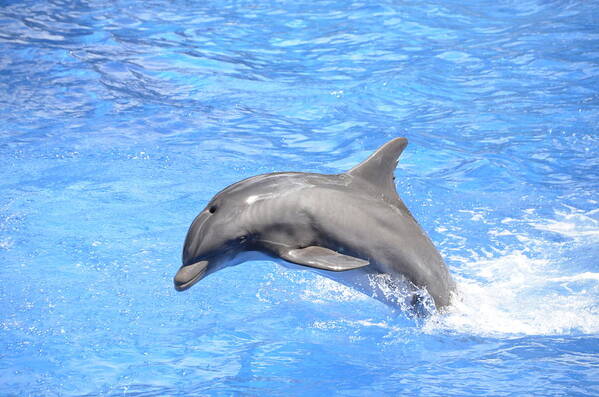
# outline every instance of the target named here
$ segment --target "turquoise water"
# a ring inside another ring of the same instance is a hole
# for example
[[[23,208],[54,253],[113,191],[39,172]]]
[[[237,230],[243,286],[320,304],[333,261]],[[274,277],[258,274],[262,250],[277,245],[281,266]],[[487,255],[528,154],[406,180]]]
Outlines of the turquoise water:
[[[377,1],[236,1],[131,1],[2,1],[0,5],[0,395],[338,395],[342,396],[387,395],[599,395],[599,4],[594,1]],[[395,173],[399,193],[443,254],[458,285],[459,298],[447,313],[418,318],[309,272],[289,270],[271,261],[249,262],[215,273],[184,293],[176,293],[172,284],[188,225],[217,191],[243,178],[272,171],[339,172],[350,168],[392,137],[407,136],[410,142]]]

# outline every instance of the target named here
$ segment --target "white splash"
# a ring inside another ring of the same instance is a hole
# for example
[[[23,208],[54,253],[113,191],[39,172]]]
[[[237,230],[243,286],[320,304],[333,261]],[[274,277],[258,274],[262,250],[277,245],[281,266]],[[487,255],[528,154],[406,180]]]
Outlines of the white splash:
[[[558,334],[580,333],[589,334],[599,333],[599,273],[588,271],[571,274],[563,274],[569,267],[561,261],[560,250],[566,245],[570,248],[592,246],[599,234],[599,224],[593,217],[598,210],[585,212],[569,207],[568,211],[556,211],[556,220],[531,220],[533,212],[525,211],[522,222],[538,230],[556,232],[567,238],[568,242],[551,242],[537,239],[526,233],[494,229],[489,235],[496,236],[508,235],[515,236],[522,245],[518,250],[488,253],[481,255],[472,254],[470,259],[463,258],[464,264],[461,270],[462,275],[457,277],[458,293],[447,313],[433,315],[423,326],[425,333],[453,332],[487,336]],[[520,221],[513,219],[502,224],[509,224]]]
[[[573,239],[577,242],[585,241],[586,242],[599,242],[599,220],[593,218],[599,215],[599,208],[586,212],[570,206],[565,206],[565,210],[556,211],[556,219],[531,223],[531,225],[539,230],[547,231],[560,234]]]
[[[371,298],[366,295],[356,291],[349,287],[332,280],[325,277],[317,277],[311,280],[305,279],[303,281],[305,287],[302,292],[301,298],[308,301],[322,303],[326,301],[340,301],[344,302],[355,301],[362,301]]]

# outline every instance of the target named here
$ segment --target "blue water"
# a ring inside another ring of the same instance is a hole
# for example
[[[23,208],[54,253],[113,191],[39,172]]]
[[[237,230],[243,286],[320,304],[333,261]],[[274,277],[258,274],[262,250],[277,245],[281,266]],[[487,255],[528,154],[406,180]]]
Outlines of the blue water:
[[[426,395],[599,395],[599,4],[595,1],[275,1],[53,1],[1,1],[0,15],[0,395],[276,395]],[[342,172],[357,163],[390,138],[405,135],[410,141],[396,172],[397,190],[444,256],[458,285],[458,297],[448,312],[419,318],[309,272],[290,270],[270,261],[249,262],[215,273],[182,294],[172,287],[188,225],[217,191],[243,178],[272,171]]]

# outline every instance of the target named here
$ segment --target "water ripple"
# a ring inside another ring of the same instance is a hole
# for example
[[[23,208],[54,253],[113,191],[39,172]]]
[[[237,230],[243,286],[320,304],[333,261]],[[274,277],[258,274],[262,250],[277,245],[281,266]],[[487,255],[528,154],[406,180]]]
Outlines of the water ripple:
[[[482,390],[492,394],[597,394],[597,216],[599,176],[599,9],[593,1],[539,0],[461,2],[324,0],[316,2],[190,1],[10,0],[0,4],[0,250],[2,257],[0,297],[0,389],[19,394],[244,394],[320,395],[392,394],[471,395]],[[171,289],[185,228],[215,192],[239,179],[260,173],[285,170],[338,172],[351,168],[389,138],[406,135],[410,141],[396,172],[399,193],[445,256],[459,284],[461,300],[445,315],[429,318],[424,324],[313,276],[282,273],[272,262],[251,262],[220,273],[184,296]]]

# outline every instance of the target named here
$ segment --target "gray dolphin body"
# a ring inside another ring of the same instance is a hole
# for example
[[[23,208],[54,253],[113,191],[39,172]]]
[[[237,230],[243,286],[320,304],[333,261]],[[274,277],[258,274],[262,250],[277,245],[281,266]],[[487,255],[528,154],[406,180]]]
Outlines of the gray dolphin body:
[[[385,144],[367,159],[346,173],[331,175],[292,172],[258,175],[231,185],[217,194],[194,220],[188,231],[183,250],[183,264],[174,278],[175,288],[180,291],[190,287],[206,275],[232,263],[232,259],[244,251],[255,251],[299,265],[315,269],[334,279],[342,272],[347,282],[349,274],[385,273],[393,277],[405,277],[418,287],[425,287],[439,309],[449,305],[451,292],[455,289],[455,285],[443,260],[431,241],[403,203],[396,192],[393,174],[400,155],[407,145],[406,138],[396,138]],[[364,290],[363,282],[358,289]]]

